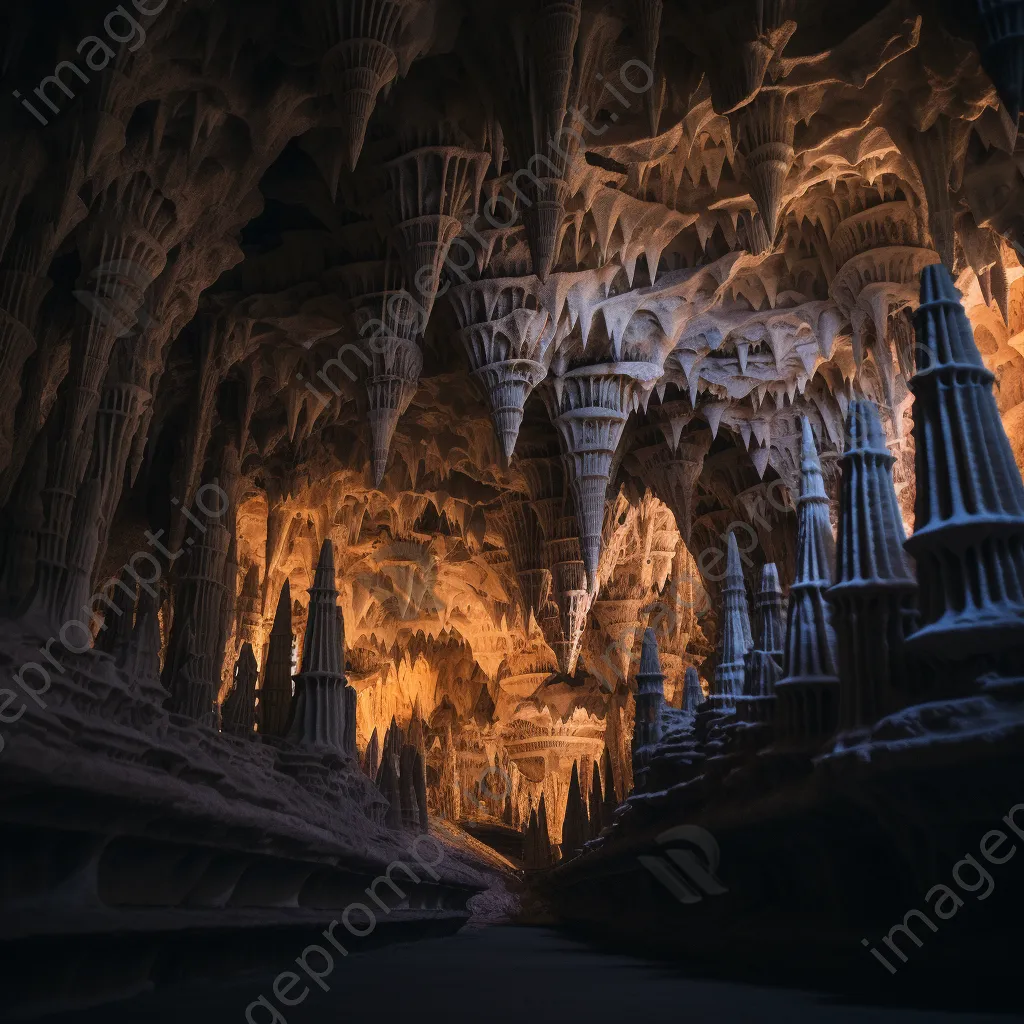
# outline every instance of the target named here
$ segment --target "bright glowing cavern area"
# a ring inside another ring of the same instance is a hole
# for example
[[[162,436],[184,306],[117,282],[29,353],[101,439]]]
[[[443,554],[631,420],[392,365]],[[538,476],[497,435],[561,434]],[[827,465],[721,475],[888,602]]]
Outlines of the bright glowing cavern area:
[[[5,10],[0,172],[0,855],[0,941],[21,982],[8,1007],[18,1019],[296,1020],[278,974],[337,924],[366,960],[320,948],[376,1012],[389,996],[368,989],[378,957],[448,949],[450,963],[504,962],[487,943],[515,942],[518,956],[559,964],[547,930],[618,950],[593,956],[667,957],[706,977],[859,994],[879,1016],[832,1017],[765,998],[761,1012],[811,1020],[898,1020],[908,1000],[978,1021],[1005,977],[1024,886],[1016,863],[999,869],[991,902],[947,887],[951,915],[936,905],[959,857],[1024,837],[1024,144],[1017,138],[1024,86],[1024,4],[1016,0],[725,0],[713,5],[671,0],[266,0],[132,0],[115,8],[91,1]],[[619,1019],[613,1005],[687,1006],[697,992],[620,990],[583,1019]],[[304,1020],[326,1020],[339,991],[305,971]],[[417,991],[433,1015],[460,984],[442,972]],[[231,977],[258,967],[271,981],[234,998]],[[726,988],[714,1020],[749,1020]],[[198,976],[216,995],[182,997],[175,986]],[[945,990],[970,975],[974,994]]]

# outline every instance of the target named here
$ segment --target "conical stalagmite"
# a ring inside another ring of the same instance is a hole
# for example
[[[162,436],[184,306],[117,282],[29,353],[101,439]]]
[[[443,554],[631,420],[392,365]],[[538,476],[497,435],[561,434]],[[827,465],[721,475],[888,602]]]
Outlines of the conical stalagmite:
[[[965,672],[955,667],[969,658],[980,658],[998,672],[1019,675],[1024,659],[1024,485],[1004,430],[992,390],[994,376],[983,363],[953,280],[941,264],[924,269],[921,286],[921,304],[916,315],[918,370],[909,385],[915,397],[913,408],[917,485],[914,533],[905,546],[917,565],[922,626],[908,638],[908,650],[943,667],[938,675],[952,688],[968,688],[980,672],[977,663]]]
[[[716,669],[713,691],[711,695],[714,706],[719,709],[730,709],[735,706],[736,698],[742,694],[745,674],[745,658],[752,645],[752,637],[745,586],[737,541],[734,533],[730,532],[728,540],[726,575],[722,590],[723,606],[720,628],[721,637],[719,659]]]
[[[376,778],[380,763],[380,747],[377,729],[375,726],[368,742],[364,755],[363,764],[363,771],[369,778],[374,779]]]
[[[692,665],[687,667],[684,677],[684,685],[681,709],[686,712],[695,713],[700,704],[704,702],[704,696],[697,669]]]
[[[781,678],[785,644],[785,633],[782,615],[783,596],[775,563],[768,563],[763,568],[756,601],[754,645],[748,656],[745,677],[744,698],[738,705],[743,707],[744,715],[748,720],[767,722],[773,718],[775,699],[775,686]]]
[[[549,866],[552,861],[552,851],[546,811],[545,796],[542,791],[540,798],[537,811],[538,836],[537,843],[540,862],[538,866],[543,867]]]
[[[642,791],[644,771],[661,736],[661,714],[664,703],[664,675],[661,670],[655,632],[649,626],[644,634],[639,667],[636,678],[637,688],[635,700],[635,714],[632,744],[632,756],[635,788]]]
[[[141,588],[135,615],[134,627],[128,643],[121,648],[117,660],[118,666],[128,679],[133,690],[142,701],[156,707],[162,707],[168,695],[161,682],[160,661],[161,644],[158,601],[147,588]]]
[[[244,643],[242,647],[234,669],[234,682],[233,687],[222,705],[222,731],[242,737],[252,737],[255,728],[256,712],[255,708],[258,667],[254,653],[250,644]]]
[[[288,734],[288,741],[293,745],[317,751],[322,750],[341,755],[346,754],[345,743],[346,680],[343,673],[344,657],[344,640],[337,603],[333,542],[328,539],[323,542],[311,589],[300,671],[296,677],[295,711]]]
[[[604,826],[610,825],[613,819],[614,813],[618,805],[610,750],[606,744],[602,755],[603,795],[604,802],[602,814],[602,822]]]
[[[538,851],[538,834],[537,811],[531,807],[529,820],[524,832],[523,849],[523,858],[524,866],[528,869],[537,869],[540,865],[540,859]]]
[[[586,806],[581,790],[578,765],[574,760],[568,791],[566,808],[563,823],[561,849],[563,859],[567,859],[581,850],[589,838],[589,824]]]
[[[835,584],[827,594],[835,610],[840,691],[840,729],[869,726],[901,703],[896,691],[908,691],[908,667],[904,651],[905,637],[914,624],[917,584],[903,549],[905,536],[892,478],[894,459],[888,448],[876,406],[866,400],[851,401],[847,423],[847,437],[843,459]]]
[[[267,658],[262,685],[259,691],[259,731],[262,736],[283,738],[287,733],[290,716],[292,697],[292,649],[294,640],[291,622],[292,611],[289,582],[286,580],[282,588],[269,641]]]
[[[376,781],[377,788],[388,803],[384,824],[389,830],[400,830],[403,826],[403,817],[399,773],[396,767],[394,758],[390,756],[383,756]]]
[[[593,764],[592,778],[589,801],[590,836],[595,839],[600,833],[605,823],[603,819],[603,807],[604,801],[602,791],[600,765],[596,760]]]
[[[832,585],[835,560],[835,544],[829,516],[829,502],[825,491],[820,462],[809,420],[802,420],[801,469],[801,488],[798,503],[798,538],[796,575],[790,591],[783,677],[776,686],[776,720],[780,737],[793,744],[814,746],[826,740],[835,730],[838,718],[838,675],[836,661],[836,643],[831,611],[824,595]]]

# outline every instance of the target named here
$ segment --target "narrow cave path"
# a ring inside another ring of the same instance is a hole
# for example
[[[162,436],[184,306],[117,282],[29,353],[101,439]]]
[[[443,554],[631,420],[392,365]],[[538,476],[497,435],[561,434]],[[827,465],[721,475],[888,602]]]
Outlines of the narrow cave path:
[[[499,926],[464,930],[453,936],[387,946],[345,959],[325,981],[330,991],[313,988],[300,1005],[285,1009],[272,995],[273,976],[251,977],[215,984],[195,984],[137,998],[117,1006],[45,1018],[48,1024],[226,1024],[243,1021],[252,1002],[263,995],[278,1009],[276,1018],[264,1006],[251,1009],[252,1024],[334,1024],[343,1020],[487,1022],[494,1024],[547,1024],[553,1022],[685,1021],[689,1024],[746,1024],[753,1021],[844,1024],[980,1024],[1024,1019],[1015,1015],[946,1012],[853,1005],[804,992],[688,977],[662,966],[620,955],[602,953],[545,928]],[[282,971],[300,950],[282,949]],[[929,1000],[942,1006],[942,997]]]

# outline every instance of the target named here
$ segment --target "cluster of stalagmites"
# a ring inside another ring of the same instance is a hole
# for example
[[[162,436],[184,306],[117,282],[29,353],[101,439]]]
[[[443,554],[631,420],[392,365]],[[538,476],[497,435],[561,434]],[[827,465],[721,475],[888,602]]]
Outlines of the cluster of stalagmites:
[[[721,776],[759,750],[791,762],[821,752],[838,731],[849,742],[883,718],[915,703],[1018,690],[1024,669],[1024,488],[992,396],[993,375],[984,367],[952,279],[943,266],[924,270],[917,318],[918,369],[911,381],[917,462],[916,530],[906,540],[893,485],[891,454],[874,404],[863,399],[850,401],[842,466],[837,539],[833,535],[819,457],[809,422],[803,424],[796,575],[789,592],[785,628],[777,567],[764,565],[755,595],[752,630],[739,548],[730,533],[726,577],[722,592],[719,659],[710,698],[698,706],[684,700],[683,710],[665,707],[654,635],[647,631],[637,681],[633,763],[637,791],[659,790],[699,775]]]
[[[605,828],[612,824],[618,801],[616,795],[610,751],[606,747],[600,764],[593,761],[591,780],[581,779],[578,762],[573,762],[564,815],[560,842],[552,844],[549,833],[545,797],[542,793],[536,810],[531,806],[529,820],[523,832],[523,865],[528,869],[540,869],[578,854],[589,841],[599,836]]]

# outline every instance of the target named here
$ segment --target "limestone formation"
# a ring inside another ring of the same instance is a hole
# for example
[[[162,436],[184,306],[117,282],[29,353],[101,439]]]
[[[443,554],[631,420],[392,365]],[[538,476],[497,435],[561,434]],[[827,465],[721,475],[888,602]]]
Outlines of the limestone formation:
[[[990,662],[996,670],[1019,672],[1024,612],[1024,565],[1021,561],[1021,539],[1024,534],[1024,485],[1005,434],[992,393],[993,376],[983,363],[950,273],[938,266],[925,269],[921,281],[921,304],[917,314],[918,368],[910,384],[915,397],[913,409],[918,481],[915,529],[906,546],[917,567],[921,608],[921,625],[907,640],[917,655],[947,665],[974,657]],[[970,684],[956,670],[949,673],[951,686]]]
[[[697,670],[694,666],[688,666],[685,673],[685,678],[681,709],[690,713],[695,713],[699,705],[704,702],[704,696]]]
[[[74,49],[95,27],[81,11],[54,20],[25,4],[5,24],[5,75],[12,83],[0,152],[0,654],[10,666],[38,665],[50,677],[45,697],[3,728],[2,782],[40,794],[0,812],[4,829],[55,837],[39,862],[71,845],[50,789],[91,812],[74,849],[101,850],[80,877],[121,880],[109,862],[143,834],[157,864],[182,854],[197,874],[173,910],[180,933],[250,914],[249,891],[327,864],[253,903],[250,918],[284,927],[302,907],[334,910],[327,895],[366,889],[344,864],[376,869],[395,859],[400,832],[504,835],[527,824],[527,864],[545,874],[567,829],[572,872],[664,799],[768,807],[791,774],[823,772],[873,735],[913,735],[926,700],[957,722],[963,700],[1012,702],[1024,615],[1024,201],[1018,121],[1024,89],[1020,3],[722,1],[714,5],[578,0],[306,0],[292,13],[262,1],[190,0],[145,19],[146,40],[100,69]],[[416,921],[466,894],[464,878],[401,911]],[[81,930],[46,892],[23,916]],[[104,905],[102,927],[127,936],[121,911]],[[116,907],[147,904],[156,883],[141,884]],[[574,767],[586,812],[568,800]]]
[[[644,635],[639,668],[636,679],[636,711],[632,747],[634,780],[642,772],[661,737],[661,713],[664,701],[664,678],[659,661],[657,644],[654,631],[648,627]]]
[[[782,608],[783,597],[776,566],[771,563],[763,567],[755,604],[754,642],[747,659],[743,698],[737,702],[743,717],[753,721],[768,722],[774,718],[775,688],[782,676],[785,639]]]
[[[258,674],[258,668],[251,644],[245,643],[234,668],[232,688],[222,705],[222,731],[239,736],[251,738],[255,728],[256,716],[256,685]]]
[[[899,693],[912,693],[904,642],[914,623],[917,599],[916,579],[903,550],[905,537],[892,480],[893,457],[887,447],[876,407],[868,401],[851,401],[847,427],[847,441],[843,457],[835,584],[827,594],[833,606],[837,643],[837,661],[840,684],[839,727],[849,729],[866,726],[900,705]]]
[[[736,698],[743,693],[745,660],[753,642],[745,587],[736,535],[732,531],[728,537],[725,583],[723,589],[723,610],[721,620],[721,642],[711,699],[716,708],[729,710],[734,707]]]
[[[562,858],[567,859],[580,851],[589,837],[590,829],[586,803],[581,788],[577,762],[573,762],[571,777],[567,795],[566,809],[563,818],[561,845]]]
[[[286,579],[281,591],[268,645],[262,683],[259,693],[259,731],[262,736],[283,738],[286,734],[290,723],[293,690],[292,683],[292,649],[294,640],[292,632],[292,609],[289,583]]]
[[[355,751],[347,751],[345,746],[346,684],[344,673],[344,638],[341,619],[338,613],[333,543],[325,539],[320,554],[312,586],[309,591],[310,600],[300,667],[296,680],[295,706],[287,738],[291,745],[316,751],[328,751],[340,756]]]
[[[829,516],[829,504],[824,487],[819,456],[809,421],[804,419],[801,454],[801,485],[798,506],[799,529],[796,574],[790,593],[782,679],[776,685],[777,707],[776,718],[780,735],[797,744],[814,744],[825,741],[835,729],[839,709],[835,635],[832,623],[832,613],[825,596],[833,581],[835,562],[835,543]]]

